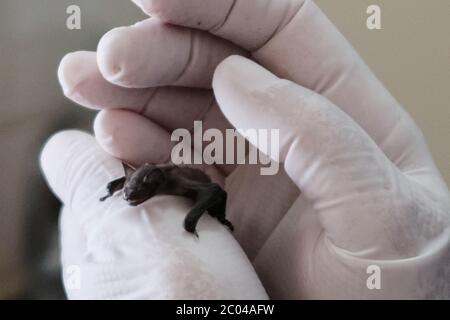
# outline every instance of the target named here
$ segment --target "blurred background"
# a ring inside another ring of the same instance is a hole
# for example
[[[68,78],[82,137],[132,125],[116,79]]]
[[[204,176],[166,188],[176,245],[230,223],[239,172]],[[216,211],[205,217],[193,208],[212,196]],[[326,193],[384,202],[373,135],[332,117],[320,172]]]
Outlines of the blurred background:
[[[65,299],[59,271],[58,225],[59,203],[47,189],[39,170],[38,161],[39,152],[47,138],[56,131],[67,128],[91,129],[94,113],[75,106],[63,97],[56,74],[59,61],[67,52],[79,50],[95,50],[97,42],[103,34],[113,27],[131,24],[146,17],[130,1],[116,0],[1,0],[0,5],[0,245],[0,298],[51,299]],[[446,180],[450,184],[450,37],[450,0],[423,1],[419,0],[340,0],[316,0],[319,5],[352,43],[387,87],[413,116],[424,132],[437,163]],[[382,30],[370,31],[366,28],[366,9],[371,4],[379,4],[382,10]],[[81,7],[82,30],[66,29],[67,7],[73,4]]]

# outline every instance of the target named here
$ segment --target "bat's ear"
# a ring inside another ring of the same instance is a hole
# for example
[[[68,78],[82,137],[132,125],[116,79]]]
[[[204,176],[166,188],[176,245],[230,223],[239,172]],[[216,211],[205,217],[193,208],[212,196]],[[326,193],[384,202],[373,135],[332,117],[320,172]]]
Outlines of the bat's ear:
[[[125,163],[122,163],[124,169],[125,175],[127,178],[131,176],[136,170],[132,167],[129,165]]]

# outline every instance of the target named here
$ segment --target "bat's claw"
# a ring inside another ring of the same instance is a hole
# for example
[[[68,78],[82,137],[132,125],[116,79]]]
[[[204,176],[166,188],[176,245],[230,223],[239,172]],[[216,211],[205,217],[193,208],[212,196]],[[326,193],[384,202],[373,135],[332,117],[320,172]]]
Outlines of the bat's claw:
[[[100,198],[99,201],[103,202],[107,200],[107,199],[111,197],[111,195],[107,195],[105,196]]]
[[[185,228],[186,231],[191,234],[196,238],[199,239],[199,235],[196,229],[190,228]]]
[[[228,228],[231,232],[234,232],[234,227],[232,223],[226,219],[222,218],[224,219],[219,219],[219,220],[221,223],[222,224]]]

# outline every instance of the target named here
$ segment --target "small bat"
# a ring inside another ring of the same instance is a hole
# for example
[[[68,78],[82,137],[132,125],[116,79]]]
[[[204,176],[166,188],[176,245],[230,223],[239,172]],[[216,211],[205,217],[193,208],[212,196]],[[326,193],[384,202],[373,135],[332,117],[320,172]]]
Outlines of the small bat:
[[[190,199],[194,201],[194,205],[187,215],[184,221],[184,227],[186,231],[193,234],[198,237],[196,227],[201,216],[207,211],[209,215],[215,218],[232,231],[234,230],[232,223],[225,218],[227,194],[218,184],[212,182],[209,176],[202,171],[185,166],[178,166],[171,164],[156,165],[146,164],[136,170],[123,162],[125,176],[111,182],[107,186],[107,195],[101,198],[100,201],[104,201],[112,196],[117,192],[122,190],[124,200],[128,202],[130,206],[137,206],[157,195],[169,195],[182,196]]]

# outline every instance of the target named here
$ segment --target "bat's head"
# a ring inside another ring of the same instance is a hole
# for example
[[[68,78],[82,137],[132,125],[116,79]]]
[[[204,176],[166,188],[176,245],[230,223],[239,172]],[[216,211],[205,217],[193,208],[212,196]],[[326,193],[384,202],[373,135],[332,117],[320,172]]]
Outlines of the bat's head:
[[[136,206],[146,201],[154,196],[159,186],[165,182],[165,175],[162,170],[154,165],[146,164],[138,169],[134,169],[124,163],[126,179],[125,185],[123,191],[124,198],[131,206]]]

